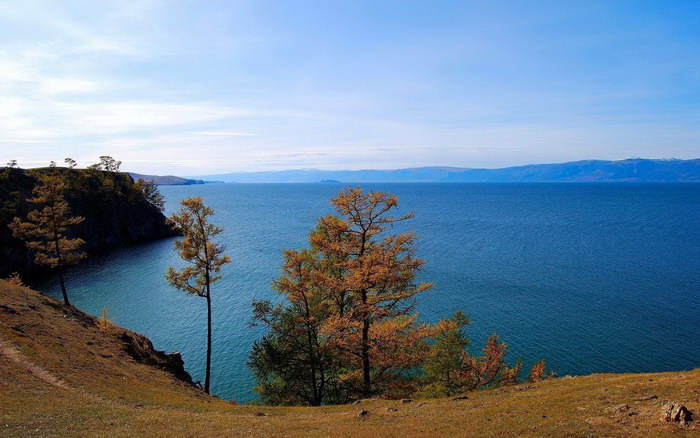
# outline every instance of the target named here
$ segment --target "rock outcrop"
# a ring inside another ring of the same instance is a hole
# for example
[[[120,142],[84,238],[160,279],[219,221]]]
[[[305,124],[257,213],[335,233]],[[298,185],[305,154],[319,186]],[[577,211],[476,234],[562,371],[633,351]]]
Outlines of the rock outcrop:
[[[688,422],[693,420],[691,412],[682,404],[676,401],[669,401],[664,403],[662,407],[662,421],[673,423],[687,424]]]
[[[151,341],[145,337],[132,332],[124,331],[117,336],[124,343],[124,350],[137,362],[157,367],[168,372],[180,380],[194,385],[191,377],[189,373],[185,371],[184,362],[179,352],[169,354],[155,349]]]

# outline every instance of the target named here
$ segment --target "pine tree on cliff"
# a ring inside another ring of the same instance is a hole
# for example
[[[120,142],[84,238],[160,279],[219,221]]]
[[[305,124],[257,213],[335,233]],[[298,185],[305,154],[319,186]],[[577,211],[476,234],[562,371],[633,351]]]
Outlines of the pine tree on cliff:
[[[183,234],[183,239],[175,241],[175,247],[182,259],[190,265],[178,271],[171,267],[167,271],[166,278],[171,285],[190,294],[205,298],[207,303],[207,347],[205,381],[204,390],[209,394],[210,386],[212,343],[212,323],[211,284],[222,278],[219,273],[223,265],[230,262],[230,257],[224,254],[225,246],[214,242],[213,238],[223,232],[223,228],[209,223],[209,217],[214,214],[214,210],[204,205],[201,197],[194,197],[181,200],[182,209],[171,216],[171,220],[179,227]]]
[[[40,175],[38,183],[33,189],[34,197],[27,200],[37,208],[28,213],[26,222],[17,217],[8,225],[15,237],[24,241],[27,247],[34,252],[35,263],[57,270],[65,304],[70,305],[63,274],[65,267],[75,264],[85,257],[85,253],[79,250],[85,243],[81,238],[68,238],[68,232],[70,227],[81,223],[85,218],[70,215],[70,209],[64,198],[65,185],[61,178],[55,175]]]

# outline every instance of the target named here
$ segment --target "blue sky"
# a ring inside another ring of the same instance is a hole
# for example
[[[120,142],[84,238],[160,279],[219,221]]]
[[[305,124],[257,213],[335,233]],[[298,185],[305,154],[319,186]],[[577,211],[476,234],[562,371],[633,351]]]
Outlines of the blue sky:
[[[297,168],[350,169],[437,165],[491,167],[592,158],[618,159],[630,156],[700,158],[700,1],[510,1],[313,1],[22,1],[3,2],[0,6],[0,160],[17,159],[24,168],[72,157],[85,166],[106,153],[123,161],[125,170],[183,175]]]

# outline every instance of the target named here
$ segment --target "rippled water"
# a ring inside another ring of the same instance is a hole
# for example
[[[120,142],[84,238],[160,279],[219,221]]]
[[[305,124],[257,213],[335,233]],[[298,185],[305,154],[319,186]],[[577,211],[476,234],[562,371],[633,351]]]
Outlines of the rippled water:
[[[688,369],[700,366],[700,185],[652,184],[367,184],[366,186],[399,194],[403,211],[414,211],[417,217],[408,225],[419,233],[418,254],[427,262],[421,279],[435,282],[435,287],[420,298],[418,311],[427,322],[448,316],[456,309],[464,309],[473,319],[468,331],[476,350],[490,332],[498,332],[511,347],[511,358],[524,357],[528,363],[543,357],[558,374],[581,374],[606,371],[654,371]],[[216,210],[215,221],[227,228],[222,238],[234,260],[213,290],[214,323],[213,392],[223,397],[250,401],[255,383],[245,364],[252,341],[261,335],[261,329],[249,327],[253,298],[275,298],[269,283],[279,275],[283,249],[303,247],[316,218],[332,211],[328,201],[342,186],[334,184],[229,184],[219,185],[161,187],[170,213],[182,197],[201,196]],[[118,324],[149,336],[157,348],[182,352],[188,370],[197,379],[203,379],[205,336],[205,300],[171,289],[162,276],[168,266],[181,264],[168,239],[96,258],[70,272],[67,283],[73,304],[95,315],[105,306]],[[58,289],[49,282],[35,286],[58,298]]]

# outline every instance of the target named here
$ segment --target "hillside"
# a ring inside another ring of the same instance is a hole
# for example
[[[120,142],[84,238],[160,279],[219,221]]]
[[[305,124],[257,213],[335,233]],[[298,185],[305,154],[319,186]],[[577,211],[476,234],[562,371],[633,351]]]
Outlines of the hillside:
[[[174,235],[161,211],[147,201],[128,174],[81,169],[54,168],[56,169],[38,169],[34,172],[59,172],[68,184],[65,197],[69,204],[73,215],[82,216],[86,219],[74,229],[75,235],[86,241],[85,248],[88,253],[102,252],[111,249]],[[0,278],[5,278],[10,272],[18,271],[23,275],[33,276],[44,271],[33,263],[32,257],[22,242],[12,237],[7,225],[16,216],[25,218],[28,211],[34,207],[25,201],[32,196],[32,190],[37,180],[34,174],[23,169],[7,169],[0,169]]]
[[[31,290],[0,281],[0,437],[46,436],[105,436],[220,437],[224,436],[277,437],[326,436],[342,437],[533,436],[651,436],[666,437],[697,436],[700,429],[696,420],[685,426],[660,422],[662,401],[669,399],[681,401],[692,411],[700,413],[700,369],[686,372],[647,374],[598,374],[584,377],[551,379],[543,382],[469,393],[466,400],[433,399],[404,402],[388,400],[365,400],[358,404],[312,408],[298,408],[237,405],[205,394],[190,383],[188,375],[182,370],[179,355],[167,355],[153,349],[146,338],[121,328],[102,329],[94,318]],[[361,409],[368,413],[358,418]]]
[[[475,169],[452,167],[425,167],[389,170],[340,170],[336,171],[316,170],[294,170],[221,174],[200,177],[228,182],[253,183],[309,183],[333,180],[348,183],[385,182],[700,182],[700,159],[688,160],[678,160],[642,159],[637,158],[616,161],[592,160],[551,164],[537,164],[497,169]]]

